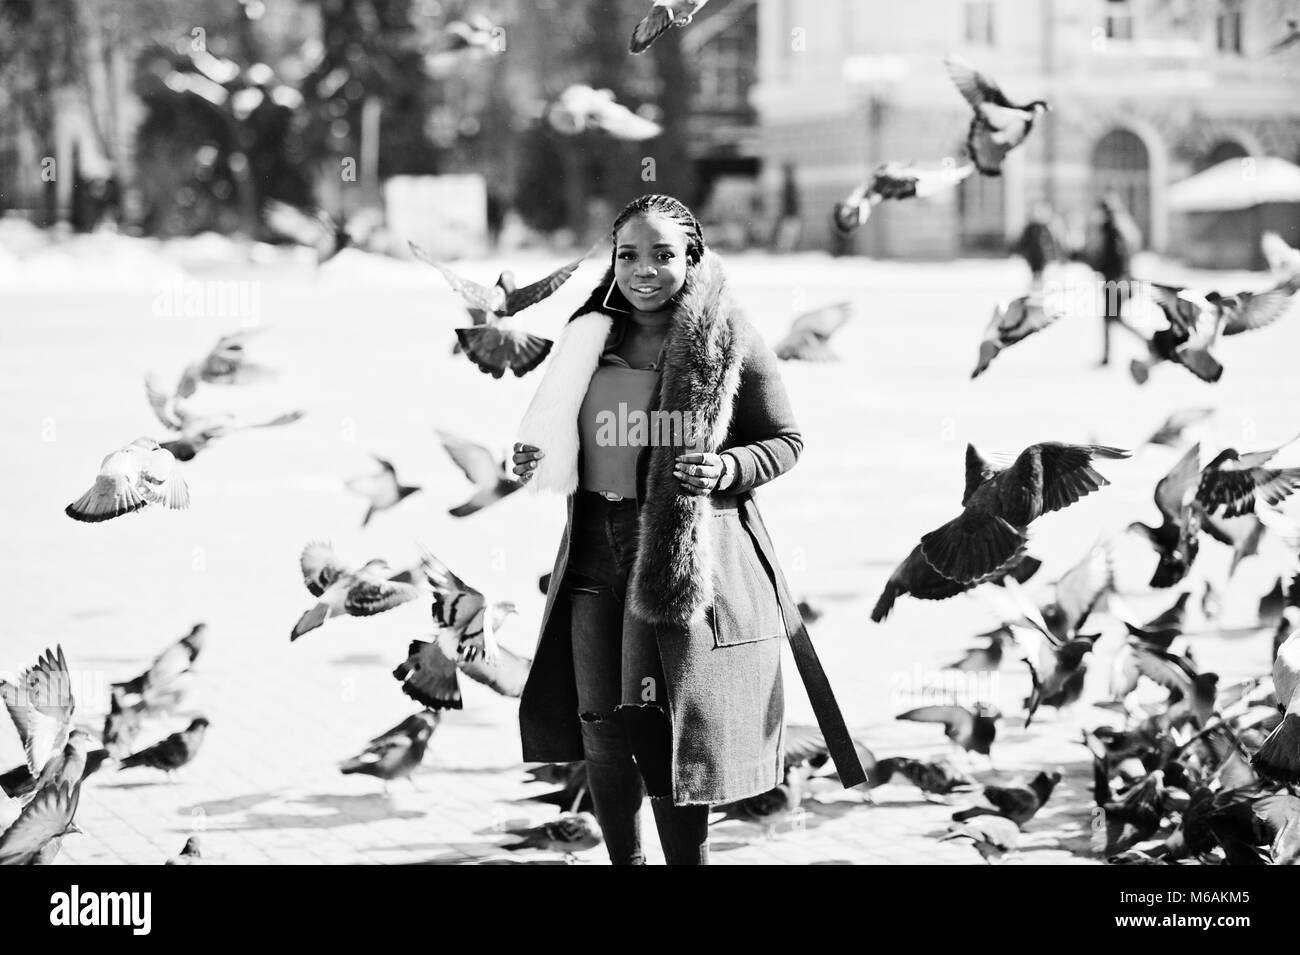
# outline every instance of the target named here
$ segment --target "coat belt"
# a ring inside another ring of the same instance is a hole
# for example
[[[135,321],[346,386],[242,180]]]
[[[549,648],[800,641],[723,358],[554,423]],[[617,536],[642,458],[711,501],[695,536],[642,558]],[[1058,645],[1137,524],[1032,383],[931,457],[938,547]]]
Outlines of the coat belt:
[[[829,753],[844,789],[866,782],[867,776],[823,667],[817,655],[810,636],[794,603],[780,567],[774,562],[767,567],[776,582],[782,612],[786,620],[800,620],[797,631],[788,634],[788,640],[798,670]],[[763,553],[776,553],[761,521],[748,524],[750,531],[761,538],[758,556],[766,563]]]

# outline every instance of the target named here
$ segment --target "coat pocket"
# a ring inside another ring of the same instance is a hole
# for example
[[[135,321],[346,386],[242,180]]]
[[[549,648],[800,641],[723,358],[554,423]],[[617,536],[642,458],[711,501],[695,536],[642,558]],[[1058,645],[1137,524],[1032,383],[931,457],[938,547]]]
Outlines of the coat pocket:
[[[786,633],[774,583],[737,509],[715,511],[713,527],[714,571],[714,600],[709,612],[716,646],[721,647],[747,644],[778,638]]]

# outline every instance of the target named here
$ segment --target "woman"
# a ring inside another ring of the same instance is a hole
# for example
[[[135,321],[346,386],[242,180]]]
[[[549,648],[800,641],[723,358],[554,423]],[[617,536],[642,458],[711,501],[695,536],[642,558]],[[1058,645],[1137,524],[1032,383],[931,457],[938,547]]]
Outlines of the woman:
[[[862,772],[753,500],[753,489],[791,469],[803,447],[771,352],[729,299],[719,258],[706,248],[699,223],[683,203],[652,194],[631,202],[614,221],[612,267],[562,333],[519,431],[513,469],[525,483],[567,495],[568,518],[547,593],[541,636],[519,711],[525,761],[587,761],[589,788],[612,863],[643,864],[638,811],[648,792],[668,864],[707,864],[709,806],[766,792],[782,781],[783,707],[779,636],[787,635],[845,786],[861,782]]]

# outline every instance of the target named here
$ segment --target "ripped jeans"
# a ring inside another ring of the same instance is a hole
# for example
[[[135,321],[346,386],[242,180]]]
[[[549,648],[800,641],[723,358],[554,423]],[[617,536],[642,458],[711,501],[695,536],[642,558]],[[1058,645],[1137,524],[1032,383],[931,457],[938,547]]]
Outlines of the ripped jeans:
[[[663,678],[654,627],[625,612],[626,590],[636,551],[639,513],[635,499],[610,502],[594,492],[577,491],[565,582],[571,608],[572,647],[582,736],[592,801],[612,864],[645,864],[641,843],[640,808],[648,791],[662,847],[669,865],[708,864],[708,805],[673,806],[671,795],[671,740]]]

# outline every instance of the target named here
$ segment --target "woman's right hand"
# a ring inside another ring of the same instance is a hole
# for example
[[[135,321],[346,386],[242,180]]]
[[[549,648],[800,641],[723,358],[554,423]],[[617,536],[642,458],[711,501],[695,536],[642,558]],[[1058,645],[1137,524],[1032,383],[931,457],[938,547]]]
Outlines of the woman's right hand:
[[[544,452],[533,446],[520,443],[515,443],[513,450],[513,472],[519,476],[520,483],[526,483],[533,475],[539,459],[544,456]]]

